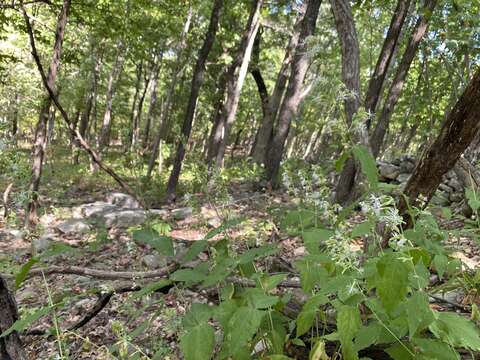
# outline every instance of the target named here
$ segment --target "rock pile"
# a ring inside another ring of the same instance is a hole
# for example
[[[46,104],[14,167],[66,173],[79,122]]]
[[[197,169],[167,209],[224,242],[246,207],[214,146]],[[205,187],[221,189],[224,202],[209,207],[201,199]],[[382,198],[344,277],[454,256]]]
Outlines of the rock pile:
[[[411,155],[405,155],[391,161],[376,161],[380,176],[380,181],[395,184],[399,184],[399,189],[402,190],[405,186],[411,175],[415,167],[416,161]],[[445,174],[439,187],[431,202],[433,205],[442,206],[450,206],[459,208],[463,207],[464,193],[464,189],[455,172],[452,170]]]

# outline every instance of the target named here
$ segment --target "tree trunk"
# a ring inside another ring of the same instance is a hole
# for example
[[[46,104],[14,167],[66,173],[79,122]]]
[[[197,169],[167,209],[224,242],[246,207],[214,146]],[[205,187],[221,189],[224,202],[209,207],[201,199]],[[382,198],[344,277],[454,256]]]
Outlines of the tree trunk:
[[[154,65],[152,80],[151,85],[151,91],[149,107],[148,108],[146,121],[143,136],[142,146],[145,150],[148,146],[149,138],[152,119],[156,117],[157,113],[157,108],[156,110],[157,102],[157,92],[158,80],[160,72],[163,55],[163,50],[159,56]]]
[[[416,54],[420,43],[427,29],[429,20],[436,4],[436,0],[426,0],[424,5],[423,14],[419,17],[412,33],[408,41],[407,47],[404,53],[391,85],[381,113],[374,131],[370,139],[373,155],[377,157],[384,140],[385,135],[392,115],[395,107],[399,99],[412,62]]]
[[[304,18],[298,23],[299,31],[299,39],[294,52],[288,86],[279,111],[277,124],[274,136],[270,138],[269,144],[267,149],[266,174],[267,180],[275,187],[278,185],[277,178],[286,140],[290,129],[290,124],[298,109],[302,96],[304,79],[307,71],[310,60],[308,53],[307,42],[307,38],[313,34],[321,3],[321,0],[308,0]]]
[[[143,65],[143,60],[142,58],[138,64],[137,63],[136,70],[136,75],[135,90],[132,103],[131,113],[130,120],[131,126],[128,133],[125,146],[125,150],[129,149],[133,143],[134,134],[135,130],[135,125],[137,113],[137,102],[140,91],[142,77]]]
[[[200,89],[202,85],[204,77],[206,61],[213,45],[219,25],[220,14],[223,6],[224,0],[215,0],[210,19],[208,30],[201,49],[200,49],[195,67],[191,84],[190,94],[182,126],[182,130],[175,157],[172,170],[167,185],[167,200],[170,201],[175,198],[176,189],[181,171],[182,164],[185,154],[185,147],[190,137],[193,122]]]
[[[260,10],[264,0],[253,0],[252,6],[247,25],[234,59],[227,72],[226,87],[227,91],[225,100],[218,119],[215,119],[215,125],[212,129],[210,137],[210,142],[208,160],[210,167],[214,162],[218,167],[222,167],[224,158],[225,150],[231,128],[235,119],[237,109],[244,80],[247,73],[254,42],[260,23]]]
[[[408,211],[408,207],[425,207],[432,197],[441,181],[443,175],[453,168],[463,152],[466,150],[480,129],[480,71],[479,69],[457,102],[444,123],[437,137],[427,148],[418,162],[409,180],[406,185],[404,192],[405,196],[400,196],[398,209],[406,222],[406,228],[412,226],[412,220]],[[420,204],[419,196],[426,200],[424,204]]]
[[[150,79],[145,73],[144,80],[144,86],[143,91],[138,102],[136,116],[134,119],[133,128],[133,134],[131,143],[132,149],[136,147],[138,145],[140,134],[140,126],[143,109],[143,106],[147,91],[149,86],[150,80]]]
[[[11,135],[12,138],[16,145],[16,143],[18,135],[18,124],[19,96],[17,91],[15,91],[14,101],[12,114]]]
[[[42,172],[43,162],[45,151],[45,146],[47,139],[47,125],[51,101],[50,97],[46,95],[42,103],[42,106],[35,132],[35,142],[33,148],[33,154],[32,175],[29,189],[30,195],[30,200],[27,206],[26,219],[26,226],[30,227],[37,222],[38,217],[37,212],[39,205],[39,190]],[[49,68],[47,78],[48,85],[56,92],[56,81],[60,60],[65,32],[70,6],[70,0],[64,0],[62,9],[58,17],[55,38],[55,42],[52,57]]]
[[[114,64],[111,72],[109,76],[107,87],[106,102],[106,109],[104,114],[100,137],[99,142],[99,150],[101,154],[105,148],[109,146],[112,123],[113,100],[116,89],[116,86],[123,67],[124,57],[124,46],[122,41],[119,41],[116,46],[117,48],[117,52]]]
[[[172,79],[169,86],[166,91],[165,100],[163,104],[163,108],[160,119],[157,133],[156,133],[153,147],[147,170],[147,179],[150,178],[157,159],[162,138],[165,138],[165,133],[168,126],[169,115],[172,105],[172,101],[175,91],[179,75],[182,69],[182,58],[183,52],[186,46],[186,38],[190,27],[192,15],[192,8],[190,7],[179,42],[178,41],[176,52],[176,65],[173,70]]]
[[[9,291],[6,281],[0,276],[0,334],[12,326],[14,322],[18,320],[18,314],[15,299]],[[23,349],[19,335],[17,331],[14,331],[7,336],[0,338],[0,359],[5,360],[26,360],[27,358]]]
[[[267,104],[262,122],[255,137],[255,143],[251,153],[253,160],[258,163],[265,163],[268,144],[272,136],[273,127],[285,90],[290,71],[292,59],[299,40],[300,30],[300,23],[303,19],[305,12],[303,11],[298,15],[294,31],[290,38],[276,81],[273,91],[267,102]]]
[[[260,98],[262,109],[262,113],[264,117],[267,110],[269,98],[268,91],[263,77],[259,66],[260,60],[260,46],[262,33],[262,29],[260,27],[254,41],[252,52],[252,58],[250,64],[250,72],[255,81]]]

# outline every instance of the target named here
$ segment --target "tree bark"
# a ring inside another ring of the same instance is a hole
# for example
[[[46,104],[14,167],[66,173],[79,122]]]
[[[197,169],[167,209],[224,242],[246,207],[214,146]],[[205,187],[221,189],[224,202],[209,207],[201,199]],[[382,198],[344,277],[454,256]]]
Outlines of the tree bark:
[[[294,55],[292,60],[290,76],[288,82],[288,86],[279,111],[275,134],[270,139],[267,150],[266,169],[266,179],[275,187],[278,185],[277,178],[286,140],[289,132],[292,119],[296,115],[302,96],[304,79],[307,71],[310,60],[306,41],[309,36],[313,35],[321,3],[321,0],[308,0],[304,17],[299,23],[299,39],[294,51]]]
[[[412,226],[413,222],[408,211],[408,207],[425,207],[432,197],[441,181],[443,175],[452,169],[462,154],[468,147],[480,129],[480,70],[478,70],[450,113],[443,125],[437,137],[427,148],[418,162],[404,190],[404,196],[400,196],[398,208],[406,223],[407,228]],[[420,203],[420,197],[425,198],[425,204]]]
[[[0,275],[0,334],[12,326],[14,322],[18,320],[18,314],[15,299],[9,291],[6,281]],[[19,335],[17,331],[14,331],[7,336],[0,338],[0,359],[5,360],[26,360],[27,358],[22,345]]]
[[[175,198],[176,189],[181,171],[182,164],[185,154],[185,147],[190,137],[196,108],[200,89],[203,83],[206,64],[207,59],[212,47],[218,30],[221,11],[225,0],[215,0],[213,6],[208,29],[202,46],[199,52],[195,66],[191,85],[190,94],[182,126],[181,136],[177,148],[172,170],[167,185],[167,200],[170,201]]]
[[[130,117],[130,122],[131,126],[128,133],[125,146],[125,150],[128,150],[131,146],[133,142],[137,112],[137,101],[139,96],[141,84],[143,68],[143,60],[142,58],[138,64],[137,63],[136,70],[136,76],[134,96],[133,96],[131,112]]]
[[[291,64],[296,46],[297,48],[300,32],[300,23],[305,15],[305,11],[301,11],[297,18],[293,33],[290,38],[276,81],[273,91],[267,102],[267,104],[262,122],[255,137],[255,143],[251,153],[253,160],[258,163],[265,163],[266,159],[267,149],[268,144],[273,134],[273,127],[285,90],[290,72]]]
[[[179,42],[178,41],[176,52],[176,65],[173,70],[172,77],[170,84],[166,91],[165,100],[163,104],[163,110],[161,115],[157,132],[155,136],[154,143],[148,166],[146,178],[150,178],[158,156],[159,149],[161,144],[162,138],[165,138],[165,133],[168,127],[169,115],[172,105],[172,101],[178,81],[178,77],[182,69],[182,58],[183,52],[186,46],[186,38],[190,28],[191,20],[193,14],[192,12],[192,8],[190,7]]]
[[[251,9],[246,29],[244,33],[234,59],[227,72],[226,89],[227,89],[226,98],[223,104],[223,108],[219,114],[219,118],[215,119],[210,138],[210,142],[208,160],[210,166],[214,163],[219,167],[223,167],[224,156],[230,130],[234,122],[244,80],[247,73],[254,42],[260,23],[260,10],[264,0],[253,0]]]
[[[41,110],[35,132],[35,142],[33,148],[33,154],[32,175],[29,189],[30,195],[30,199],[27,206],[26,219],[26,226],[30,227],[38,221],[37,211],[39,206],[39,192],[44,157],[47,138],[47,126],[51,101],[50,97],[46,95],[43,100]],[[47,82],[51,89],[56,93],[56,82],[58,70],[60,64],[60,60],[67,21],[70,8],[70,0],[64,0],[62,8],[58,17],[55,36],[55,40],[52,57],[49,67],[47,78]]]
[[[373,156],[377,157],[383,144],[384,138],[395,107],[399,99],[408,74],[409,69],[414,59],[421,41],[427,30],[429,20],[436,5],[436,0],[426,0],[424,6],[423,13],[418,19],[411,35],[408,41],[407,47],[404,53],[391,85],[381,113],[374,131],[370,139]]]
[[[143,136],[142,146],[145,150],[148,146],[152,119],[156,117],[157,113],[157,109],[156,109],[158,97],[157,92],[159,73],[160,75],[161,64],[163,56],[163,51],[161,51],[156,62],[153,67],[153,74],[151,84],[151,90],[150,101],[149,106],[147,112],[147,116]]]
[[[116,46],[117,48],[117,52],[114,64],[109,76],[107,87],[106,102],[106,107],[104,115],[103,120],[99,142],[99,152],[102,153],[105,148],[109,146],[111,129],[112,125],[112,121],[113,99],[115,94],[116,88],[121,72],[123,68],[124,59],[124,45],[122,41],[119,41]]]

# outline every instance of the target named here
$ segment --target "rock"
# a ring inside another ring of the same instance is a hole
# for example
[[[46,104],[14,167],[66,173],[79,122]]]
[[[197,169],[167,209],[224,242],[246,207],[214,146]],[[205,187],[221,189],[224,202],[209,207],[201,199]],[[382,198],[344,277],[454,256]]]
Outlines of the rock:
[[[147,211],[148,216],[158,217],[162,218],[165,218],[168,214],[167,210],[163,209],[151,209]]]
[[[463,192],[463,188],[461,184],[457,179],[453,178],[448,181],[448,185],[456,191],[459,192]]]
[[[461,303],[462,299],[464,296],[464,295],[461,291],[457,290],[453,290],[443,293],[433,294],[449,302],[457,303]],[[431,301],[434,302],[436,301],[432,297]]]
[[[413,156],[409,154],[404,154],[406,155],[402,155],[399,160],[402,162],[409,162],[415,164],[416,161],[414,156]]]
[[[380,163],[378,169],[379,167],[379,172],[381,177],[385,179],[394,180],[399,176],[400,172],[400,167],[397,166],[392,164],[386,163]]]
[[[114,228],[126,228],[143,224],[146,220],[147,216],[145,211],[141,210],[119,210],[107,213],[103,215],[101,219],[107,229]]]
[[[453,203],[457,203],[462,201],[463,199],[463,194],[459,192],[452,192],[449,197],[449,200]]]
[[[55,241],[56,237],[57,236],[53,233],[46,233],[40,237],[32,240],[32,248],[36,254],[44,251],[49,248],[50,245]]]
[[[108,203],[115,205],[121,208],[130,209],[139,209],[142,207],[139,203],[135,198],[130,195],[122,193],[115,192],[113,193],[108,194],[106,199]]]
[[[449,198],[449,194],[441,191],[437,191],[437,193],[433,196],[431,200],[431,204],[438,206],[444,207],[449,205],[450,203]]]
[[[440,183],[438,188],[442,191],[449,194],[454,190],[449,186],[444,183]]]
[[[402,161],[400,165],[400,169],[401,173],[412,173],[415,167],[415,163],[414,162],[406,161]]]
[[[6,230],[7,240],[12,241],[19,241],[24,239],[25,233],[24,231],[16,229],[8,229]]]
[[[400,173],[396,179],[399,183],[406,183],[409,179],[411,175],[412,174],[405,173],[401,173],[401,175]]]
[[[216,228],[222,225],[222,220],[217,216],[212,218],[211,218],[207,220],[207,222],[208,226],[212,228]]]
[[[188,247],[183,243],[179,242],[174,244],[175,255],[175,259],[178,261],[180,261],[186,254],[188,250]]]
[[[147,268],[158,268],[165,267],[167,264],[167,258],[163,256],[159,255],[148,254],[143,257],[142,262]]]
[[[119,208],[114,205],[100,201],[92,203],[84,204],[75,209],[73,213],[75,217],[95,218],[103,215],[108,212],[111,212]]]
[[[172,215],[175,220],[184,220],[193,214],[193,209],[190,207],[183,207],[185,208],[180,208],[172,210]]]
[[[91,229],[90,225],[89,225],[83,221],[78,219],[72,219],[64,222],[60,224],[56,227],[59,231],[65,234],[73,234],[71,233],[83,234],[88,233]]]

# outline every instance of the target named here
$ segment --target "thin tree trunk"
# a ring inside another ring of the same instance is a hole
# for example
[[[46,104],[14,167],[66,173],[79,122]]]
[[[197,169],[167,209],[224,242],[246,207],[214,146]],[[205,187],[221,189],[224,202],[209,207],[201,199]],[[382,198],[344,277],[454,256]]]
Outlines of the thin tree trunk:
[[[12,114],[11,135],[12,138],[16,145],[16,143],[18,135],[18,128],[19,128],[18,124],[19,102],[19,96],[17,91],[15,91],[14,101]]]
[[[6,281],[0,276],[0,334],[9,328],[19,319],[15,299],[8,289]],[[0,338],[0,359],[5,360],[26,360],[27,358],[22,345],[19,335],[17,331],[15,331],[4,337]]]
[[[373,155],[377,157],[381,147],[395,107],[399,99],[411,65],[416,54],[420,43],[427,29],[429,20],[436,5],[436,0],[426,0],[423,13],[418,19],[413,31],[408,41],[407,47],[404,53],[391,85],[381,113],[374,131],[370,139]]]
[[[274,136],[270,138],[267,151],[266,170],[266,179],[275,187],[278,185],[277,178],[286,140],[290,129],[291,122],[296,114],[301,101],[303,89],[303,84],[310,60],[310,56],[308,55],[307,38],[313,34],[321,3],[321,0],[308,0],[304,17],[299,23],[299,38],[292,61],[288,86],[279,111],[277,124]]]
[[[143,91],[138,102],[136,116],[134,119],[133,128],[133,134],[131,143],[132,149],[136,147],[138,145],[140,134],[140,126],[143,109],[143,106],[147,91],[149,86],[150,80],[150,79],[145,73],[144,79],[144,83],[145,83]]]
[[[418,162],[404,190],[405,197],[401,196],[399,200],[399,211],[403,216],[406,222],[406,228],[412,226],[412,220],[408,212],[408,206],[415,207],[425,207],[432,197],[441,181],[443,175],[453,168],[463,152],[465,151],[473,140],[480,129],[480,71],[479,69],[457,102],[444,123],[437,137],[427,148]],[[424,204],[420,204],[420,197],[426,200]]]
[[[117,52],[114,64],[111,72],[109,76],[107,87],[106,102],[106,108],[103,119],[99,142],[99,150],[101,154],[105,148],[109,146],[111,132],[112,122],[113,99],[115,94],[117,84],[122,70],[125,57],[124,56],[124,46],[122,41],[119,41],[116,46],[117,48]]]
[[[172,77],[170,85],[166,91],[165,100],[163,104],[163,110],[160,119],[158,129],[156,134],[152,151],[148,166],[146,177],[150,178],[157,159],[162,138],[165,138],[165,133],[168,127],[170,110],[171,110],[173,97],[177,85],[178,77],[182,69],[182,58],[183,52],[186,46],[186,38],[190,27],[192,15],[192,8],[190,7],[179,42],[177,45],[176,56],[176,65],[173,70]]]
[[[274,88],[270,97],[269,97],[262,122],[255,137],[255,143],[251,155],[254,161],[258,163],[265,163],[266,159],[267,147],[272,135],[274,123],[286,88],[294,52],[298,44],[300,33],[300,23],[303,19],[305,14],[305,10],[298,15],[294,31],[290,38],[276,81]]]
[[[156,117],[157,113],[156,107],[158,98],[157,93],[158,80],[160,72],[163,55],[163,50],[159,56],[154,65],[152,80],[151,85],[151,90],[150,101],[148,109],[147,114],[143,137],[142,146],[145,150],[148,146],[148,144],[150,135],[150,131],[152,119]]]
[[[138,64],[137,63],[136,70],[136,77],[134,97],[133,96],[130,120],[131,127],[130,127],[125,146],[125,150],[129,149],[133,142],[137,112],[137,102],[140,91],[142,77],[143,65],[143,60],[142,58]]]
[[[254,42],[260,23],[260,10],[264,0],[253,0],[251,9],[246,29],[244,33],[234,59],[227,72],[226,89],[227,89],[226,98],[223,104],[223,108],[219,114],[219,118],[215,120],[210,137],[210,142],[208,160],[210,167],[214,162],[218,167],[222,167],[223,165],[225,151],[230,131],[235,119],[244,80],[247,73]]]
[[[33,148],[33,153],[32,176],[29,189],[30,195],[30,199],[27,206],[26,219],[26,226],[30,227],[37,222],[38,217],[37,212],[39,205],[39,191],[44,157],[45,153],[45,146],[47,139],[47,125],[51,101],[50,97],[46,95],[42,103],[42,106],[35,132],[35,142]],[[56,82],[65,32],[70,6],[70,0],[64,0],[62,9],[58,18],[55,36],[55,42],[51,61],[49,67],[47,78],[47,82],[51,89],[56,93]],[[26,12],[23,14],[28,18]]]
[[[169,178],[167,186],[167,200],[173,200],[175,197],[176,189],[181,171],[182,164],[185,154],[185,147],[190,137],[197,103],[200,89],[202,85],[204,77],[206,61],[213,45],[219,25],[220,14],[223,6],[224,0],[215,0],[213,7],[207,32],[202,47],[199,52],[192,79],[189,99],[182,126],[181,137],[177,149],[173,165],[172,171]]]

